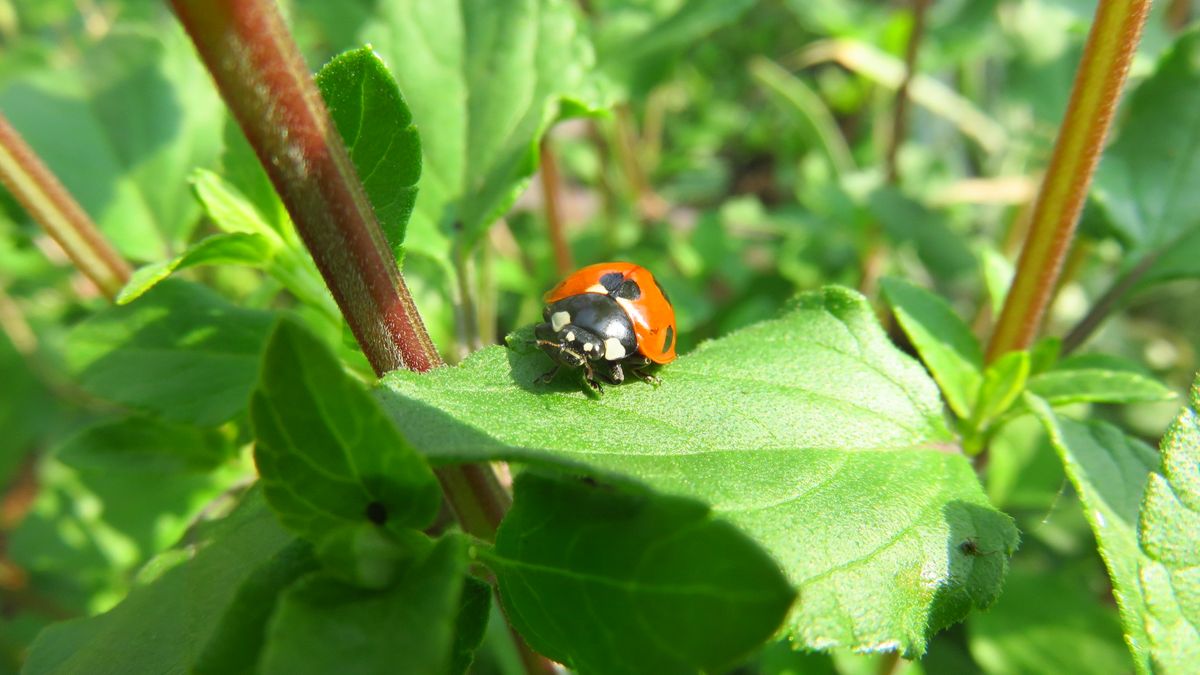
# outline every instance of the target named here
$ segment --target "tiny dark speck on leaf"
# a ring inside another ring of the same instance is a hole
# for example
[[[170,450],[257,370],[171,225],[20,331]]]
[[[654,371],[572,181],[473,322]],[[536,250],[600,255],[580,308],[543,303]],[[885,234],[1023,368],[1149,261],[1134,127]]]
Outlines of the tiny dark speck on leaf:
[[[366,508],[365,514],[368,519],[373,523],[380,526],[384,525],[387,521],[388,514],[385,506],[379,502],[375,501],[369,503]]]

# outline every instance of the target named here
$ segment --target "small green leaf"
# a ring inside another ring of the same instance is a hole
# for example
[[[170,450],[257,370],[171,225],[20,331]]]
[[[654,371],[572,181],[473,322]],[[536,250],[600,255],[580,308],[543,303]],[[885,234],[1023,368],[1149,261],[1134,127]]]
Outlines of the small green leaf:
[[[472,576],[465,576],[464,583],[455,630],[455,634],[450,667],[448,671],[451,675],[465,675],[473,660],[475,652],[482,643],[486,632],[491,606],[492,589],[488,584]]]
[[[1009,409],[1021,394],[1024,389],[1030,370],[1030,360],[1029,353],[1025,351],[1018,351],[1008,353],[996,360],[986,368],[972,415],[972,420],[978,428],[986,425]]]
[[[1028,383],[1028,389],[1051,405],[1056,406],[1087,402],[1096,403],[1133,403],[1169,400],[1175,397],[1175,392],[1151,377],[1136,372],[1089,368],[1076,369],[1058,369],[1032,376]]]
[[[260,564],[240,586],[210,639],[197,659],[193,672],[197,675],[250,675],[257,672],[257,660],[265,645],[267,624],[285,590],[302,577],[315,571],[318,567],[310,544],[296,539],[270,559]]]
[[[282,223],[274,223],[266,219],[259,208],[244,196],[239,189],[224,178],[210,170],[198,169],[191,176],[191,182],[194,193],[204,210],[215,226],[225,233],[258,235],[266,239],[273,245],[282,245],[284,233],[289,229]]]
[[[978,341],[950,306],[940,297],[926,290],[899,279],[887,278],[881,281],[884,293],[899,322],[942,390],[948,404],[959,418],[968,420],[975,405],[975,398],[983,380],[983,354]]]
[[[440,488],[431,470],[404,439],[361,384],[346,373],[327,348],[296,323],[285,319],[277,323],[266,349],[261,376],[250,405],[256,440],[255,455],[266,497],[287,527],[316,543],[334,531],[348,525],[372,523],[397,531],[428,526],[440,506]]]
[[[212,235],[193,244],[182,254],[169,260],[144,266],[136,270],[129,281],[121,290],[114,301],[119,305],[125,305],[140,297],[160,282],[179,270],[205,265],[239,265],[251,267],[261,267],[268,263],[273,253],[272,243],[262,235],[241,233],[229,233]]]
[[[1067,568],[1051,570],[1023,568],[1015,565],[1006,582],[1004,592],[994,606],[987,611],[972,615],[967,622],[970,651],[985,673],[1076,673],[1080,675],[1122,675],[1131,671],[1133,664],[1123,640],[1120,620],[1110,604],[1103,603],[1089,583],[1093,564],[1086,566],[1075,564]]]
[[[1061,362],[1059,360],[1062,349],[1062,341],[1059,337],[1047,336],[1036,341],[1030,350],[1030,372],[1032,376],[1048,371],[1056,366],[1061,369],[1069,367],[1065,364],[1072,359]]]
[[[1157,671],[1187,673],[1200,661],[1200,550],[1195,541],[1200,530],[1200,418],[1195,411],[1200,410],[1200,379],[1190,391],[1190,408],[1185,408],[1171,425],[1162,441],[1161,468],[1150,475],[1138,522],[1139,543],[1144,554],[1139,570],[1146,611],[1146,631],[1149,637],[1150,657]]]
[[[459,536],[445,536],[422,563],[410,567],[392,587],[381,591],[366,590],[342,583],[319,573],[303,579],[284,593],[268,628],[267,645],[262,658],[261,673],[293,675],[355,672],[368,673],[445,673],[449,667],[467,562],[466,545]]]
[[[526,472],[516,478],[513,507],[498,531],[495,549],[484,558],[496,573],[507,616],[535,650],[582,673],[682,673],[723,670],[766,640],[784,618],[795,594],[771,558],[742,533],[695,501],[590,485],[575,479],[555,479]]]
[[[919,654],[931,632],[960,620],[973,607],[986,606],[997,596],[1007,562],[1005,554],[971,559],[957,553],[959,542],[972,537],[988,550],[1013,551],[1018,537],[1010,519],[989,505],[969,464],[953,444],[936,387],[918,363],[898,351],[888,340],[866,301],[854,291],[833,287],[800,297],[791,312],[704,344],[662,369],[660,388],[637,383],[608,388],[598,401],[585,394],[576,380],[564,377],[549,386],[534,382],[551,364],[541,352],[519,353],[496,346],[476,353],[459,366],[420,374],[397,372],[385,376],[379,396],[408,439],[433,462],[515,460],[635,479],[661,492],[700,501],[747,534],[774,557],[802,598],[787,621],[787,634],[805,648],[897,649]]]
[[[50,673],[57,675],[91,675],[97,673],[190,673],[203,647],[216,632],[220,619],[234,600],[238,590],[263,562],[270,560],[294,540],[282,529],[256,490],[244,496],[235,512],[220,521],[199,526],[185,543],[185,548],[164,557],[163,568],[151,582],[134,589],[120,605],[103,615],[55,624],[38,635],[22,671],[31,675]]]
[[[1136,533],[1138,514],[1147,478],[1156,465],[1156,457],[1153,449],[1123,433],[1120,429],[1103,422],[1078,422],[1056,415],[1047,402],[1030,393],[1025,394],[1025,403],[1043,423],[1072,483],[1078,492],[1111,578],[1129,646],[1140,672],[1149,672],[1149,642],[1144,624],[1146,609],[1138,579],[1140,553]]]
[[[271,313],[237,308],[205,287],[168,278],[132,304],[105,309],[78,325],[67,339],[67,362],[83,387],[96,396],[155,412],[167,419],[207,426],[222,423],[244,410],[257,373],[260,357],[272,320]]]
[[[998,317],[1002,310],[1014,273],[1014,267],[1012,262],[1000,252],[990,247],[985,247],[980,253],[984,283],[993,317]]]
[[[269,177],[239,126],[234,120],[229,120],[224,129],[224,153],[221,160],[222,180],[230,191],[244,202],[248,203],[255,212],[254,219],[263,222],[269,229],[281,234],[295,231],[290,218]],[[195,192],[207,209],[211,208],[207,199],[203,197],[196,179],[199,174],[194,173],[192,177]],[[213,211],[209,210],[210,217],[214,217]]]
[[[198,169],[192,176],[193,188],[206,213],[217,227],[230,235],[253,235],[261,237],[266,241],[271,253],[262,265],[270,275],[299,299],[311,306],[324,309],[331,318],[340,316],[326,286],[309,253],[304,247],[287,215],[268,182],[265,186],[256,184],[256,174],[243,166],[238,175],[241,180],[251,183],[247,189],[256,190],[255,200],[246,197],[238,187],[213,172]],[[239,136],[234,136],[235,149],[247,143]],[[241,162],[258,161],[251,152],[251,158],[243,158]]]
[[[327,63],[316,75],[316,81],[336,127],[342,137],[384,233],[397,261],[401,260],[406,227],[413,210],[422,163],[420,139],[409,108],[390,73],[374,50],[370,46],[345,52]]]

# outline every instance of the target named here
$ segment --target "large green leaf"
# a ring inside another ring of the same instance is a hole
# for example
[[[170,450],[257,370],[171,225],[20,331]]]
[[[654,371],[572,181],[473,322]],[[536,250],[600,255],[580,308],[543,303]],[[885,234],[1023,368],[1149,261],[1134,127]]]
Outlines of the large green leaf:
[[[1141,672],[1148,672],[1148,642],[1145,626],[1145,606],[1138,580],[1140,554],[1137,538],[1137,520],[1147,477],[1157,463],[1154,450],[1109,424],[1101,422],[1079,422],[1057,415],[1045,401],[1026,393],[1026,403],[1042,421],[1083,503],[1086,516],[1096,536],[1100,552],[1108,568],[1130,648]]]
[[[233,513],[221,521],[202,525],[184,543],[186,547],[165,556],[153,580],[133,590],[125,601],[104,615],[56,624],[43,631],[31,649],[24,671],[33,675],[41,673],[93,675],[140,673],[189,673],[199,652],[216,630],[219,621],[240,586],[260,564],[272,558],[293,539],[270,513],[257,490],[246,495]]]
[[[1107,212],[1113,225],[1133,252],[1130,264],[1151,252],[1167,250],[1200,224],[1200,192],[1186,187],[1200,182],[1200,30],[1183,34],[1161,60],[1154,75],[1141,84],[1131,97],[1119,138],[1106,151],[1097,171],[1094,194]],[[1193,257],[1191,274],[1200,272]]]
[[[372,44],[381,54],[409,102],[420,135],[424,161],[420,191],[405,245],[446,261],[452,237],[459,231],[467,248],[509,207],[537,167],[536,142],[556,118],[578,109],[579,104],[594,97],[589,75],[593,59],[591,45],[580,33],[567,0],[515,0],[499,4],[490,0],[447,0],[443,2],[401,1],[380,3],[378,18],[363,29],[363,41]]]
[[[576,479],[553,479],[526,472],[514,484],[514,505],[499,530],[495,549],[484,556],[496,573],[508,617],[535,649],[581,673],[690,673],[722,670],[769,638],[787,613],[795,594],[772,559],[730,523],[715,519],[707,507],[691,500],[621,491],[610,486],[592,486]]]
[[[338,55],[317,73],[316,80],[334,122],[343,139],[380,224],[397,260],[401,259],[405,231],[417,194],[417,183],[421,173],[421,143],[408,106],[387,69],[372,48],[366,47]]]
[[[136,260],[161,260],[170,248],[182,244],[200,214],[196,204],[188,195],[187,175],[195,166],[214,164],[219,152],[223,107],[186,37],[175,24],[131,30],[126,27],[112,31],[106,38],[73,57],[65,49],[58,54],[67,62],[23,77],[0,91],[0,108],[123,254]]]
[[[251,400],[251,413],[256,439],[255,455],[266,497],[288,527],[315,543],[339,528],[371,522],[397,531],[428,526],[440,506],[440,488],[429,466],[400,435],[362,384],[349,375],[323,344],[293,321],[279,321],[268,343],[259,382]]]
[[[209,236],[192,244],[181,254],[171,259],[143,266],[136,270],[115,299],[118,304],[127,304],[140,297],[156,285],[177,271],[205,265],[239,265],[258,267],[265,265],[272,256],[271,242],[260,235],[243,233],[223,233]]]
[[[1140,582],[1146,609],[1146,631],[1149,638],[1150,656],[1156,670],[1172,673],[1186,673],[1200,663],[1200,546],[1196,543],[1200,535],[1200,416],[1200,380],[1190,391],[1190,408],[1185,408],[1168,430],[1162,441],[1161,468],[1150,474],[1138,522],[1139,542],[1144,555],[1139,565]]]
[[[539,352],[485,349],[458,366],[420,375],[398,372],[386,376],[379,394],[405,436],[435,463],[505,458],[632,478],[667,493],[697,499],[746,532],[775,558],[803,599],[788,618],[788,629],[800,645],[812,648],[900,649],[919,654],[929,634],[962,618],[972,606],[986,606],[997,596],[1007,556],[965,556],[958,546],[971,538],[988,550],[1010,552],[1017,537],[1010,519],[990,508],[968,462],[960,455],[946,427],[936,388],[918,364],[888,343],[868,304],[852,291],[832,288],[802,297],[786,315],[705,344],[663,369],[661,388],[637,383],[608,389],[599,401],[585,394],[576,380],[544,386],[533,382],[551,363]]]
[[[465,540],[454,535],[444,537],[424,560],[408,569],[392,587],[381,591],[359,589],[318,573],[301,580],[284,593],[269,626],[260,672],[290,675],[337,673],[444,673],[449,669],[467,562]]]
[[[204,425],[216,425],[245,410],[258,368],[259,360],[272,320],[271,313],[237,308],[205,287],[176,280],[165,280],[134,303],[103,310],[76,327],[68,338],[67,360],[84,388],[98,396],[152,411],[168,419]]]

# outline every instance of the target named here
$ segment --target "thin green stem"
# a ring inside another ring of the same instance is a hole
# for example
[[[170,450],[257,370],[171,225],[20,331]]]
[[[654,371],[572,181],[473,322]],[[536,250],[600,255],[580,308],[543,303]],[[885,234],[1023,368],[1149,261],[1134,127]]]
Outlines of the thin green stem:
[[[482,348],[480,337],[476,295],[471,280],[471,251],[466,248],[459,236],[453,247],[452,254],[455,273],[459,289],[459,300],[457,316],[462,356]]]
[[[898,152],[907,134],[907,125],[909,92],[916,72],[917,58],[925,29],[928,0],[912,0],[913,23],[906,50],[904,76],[896,92],[893,111],[891,135],[885,158],[885,170],[888,183],[895,184],[899,182]]]
[[[547,135],[540,144],[540,173],[543,192],[544,211],[555,260],[556,271],[560,277],[564,277],[574,269],[571,252],[565,236],[563,217],[561,209],[561,177],[550,139]]]
[[[1011,351],[1027,348],[1036,336],[1054,293],[1064,260],[1070,248],[1077,222],[1149,9],[1150,0],[1100,0],[1087,40],[1068,106],[1050,162],[1034,207],[1031,224],[1017,267],[1016,274],[988,348],[987,358],[990,362]]]
[[[95,284],[106,297],[113,299],[129,279],[131,267],[107,241],[89,217],[9,123],[0,113],[0,180],[32,218],[41,225],[62,248],[82,273]]]
[[[1063,339],[1061,350],[1062,355],[1066,356],[1081,346],[1102,323],[1128,293],[1155,264],[1160,257],[1158,253],[1147,254],[1133,269],[1120,278],[1101,295],[1085,315],[1067,334]]]

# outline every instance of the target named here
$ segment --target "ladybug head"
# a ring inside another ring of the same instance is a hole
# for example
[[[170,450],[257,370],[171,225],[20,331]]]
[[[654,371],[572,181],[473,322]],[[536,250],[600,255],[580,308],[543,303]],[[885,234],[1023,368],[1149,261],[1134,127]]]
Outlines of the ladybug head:
[[[536,325],[534,331],[537,344],[552,360],[565,366],[580,367],[587,361],[597,361],[603,358],[604,349],[602,340],[588,329],[568,323],[554,320],[562,317],[551,317],[550,321]]]

